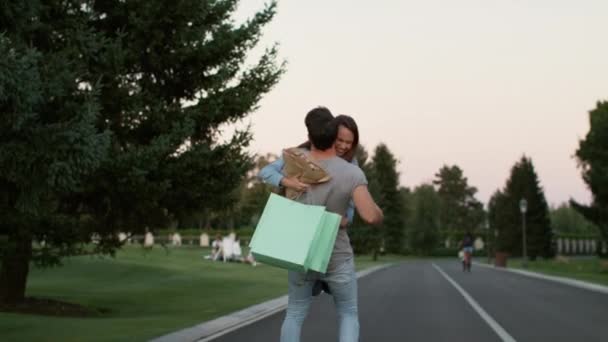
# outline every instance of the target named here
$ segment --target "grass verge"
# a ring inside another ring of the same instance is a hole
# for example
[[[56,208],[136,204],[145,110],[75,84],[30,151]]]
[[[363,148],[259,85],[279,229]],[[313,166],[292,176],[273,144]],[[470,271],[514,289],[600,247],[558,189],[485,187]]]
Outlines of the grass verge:
[[[608,286],[608,260],[602,259],[595,257],[577,257],[571,258],[563,257],[559,257],[554,259],[529,261],[527,268],[523,268],[521,259],[509,259],[507,265],[510,268],[514,268],[551,275],[575,279]]]

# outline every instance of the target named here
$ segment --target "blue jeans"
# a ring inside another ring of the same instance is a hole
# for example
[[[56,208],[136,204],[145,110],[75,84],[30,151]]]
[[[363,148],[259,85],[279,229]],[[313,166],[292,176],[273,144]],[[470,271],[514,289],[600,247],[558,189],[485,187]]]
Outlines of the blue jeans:
[[[316,278],[326,281],[332,294],[339,318],[339,342],[357,342],[359,338],[359,330],[357,288],[357,280],[353,258],[332,270],[328,270],[327,274],[320,274],[312,272],[304,273],[289,271],[288,276],[288,304],[286,314],[281,330],[281,342],[300,342],[301,328],[308,313],[312,298],[312,288]]]

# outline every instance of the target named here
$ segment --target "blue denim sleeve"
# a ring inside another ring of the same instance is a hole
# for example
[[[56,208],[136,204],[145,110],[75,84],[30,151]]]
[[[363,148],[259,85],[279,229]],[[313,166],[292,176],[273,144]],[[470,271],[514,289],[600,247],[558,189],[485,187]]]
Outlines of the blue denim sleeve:
[[[352,199],[349,201],[349,205],[346,212],[346,216],[348,221],[348,223],[350,226],[353,222],[354,216],[354,212],[355,208],[354,207],[354,203]]]
[[[261,169],[257,176],[262,182],[278,187],[280,186],[280,183],[283,177],[282,170],[284,166],[284,162],[282,158],[280,158],[267,165]]]

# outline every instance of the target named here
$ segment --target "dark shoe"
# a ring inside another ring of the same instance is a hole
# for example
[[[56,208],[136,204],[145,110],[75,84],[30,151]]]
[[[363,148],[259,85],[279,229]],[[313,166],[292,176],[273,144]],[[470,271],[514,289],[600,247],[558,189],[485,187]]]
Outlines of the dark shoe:
[[[330,291],[328,283],[323,281],[320,281],[321,285],[323,291],[328,294],[331,295],[331,291]]]
[[[322,281],[320,280],[316,280],[313,285],[312,291],[312,295],[314,296],[318,296],[321,292],[324,292],[330,295],[331,295],[331,292],[327,283],[327,282]]]
[[[312,292],[312,296],[318,296],[323,290],[322,286],[322,282],[320,280],[316,280],[313,285]]]

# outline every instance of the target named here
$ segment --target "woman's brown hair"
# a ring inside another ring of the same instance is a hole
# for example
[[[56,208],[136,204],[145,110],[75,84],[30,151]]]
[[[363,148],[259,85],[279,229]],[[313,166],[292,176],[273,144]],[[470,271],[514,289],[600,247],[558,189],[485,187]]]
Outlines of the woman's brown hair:
[[[356,154],[359,142],[359,136],[358,127],[355,121],[351,116],[345,115],[337,115],[334,119],[338,126],[343,126],[348,129],[353,133],[353,141],[351,149],[343,156],[340,157],[351,163]],[[298,145],[298,147],[310,150],[311,146],[310,140]]]
[[[334,120],[339,126],[343,126],[352,132],[353,136],[353,141],[351,149],[345,154],[342,158],[351,163],[354,158],[358,148],[359,142],[359,134],[358,127],[355,121],[351,116],[345,115],[337,115]]]

